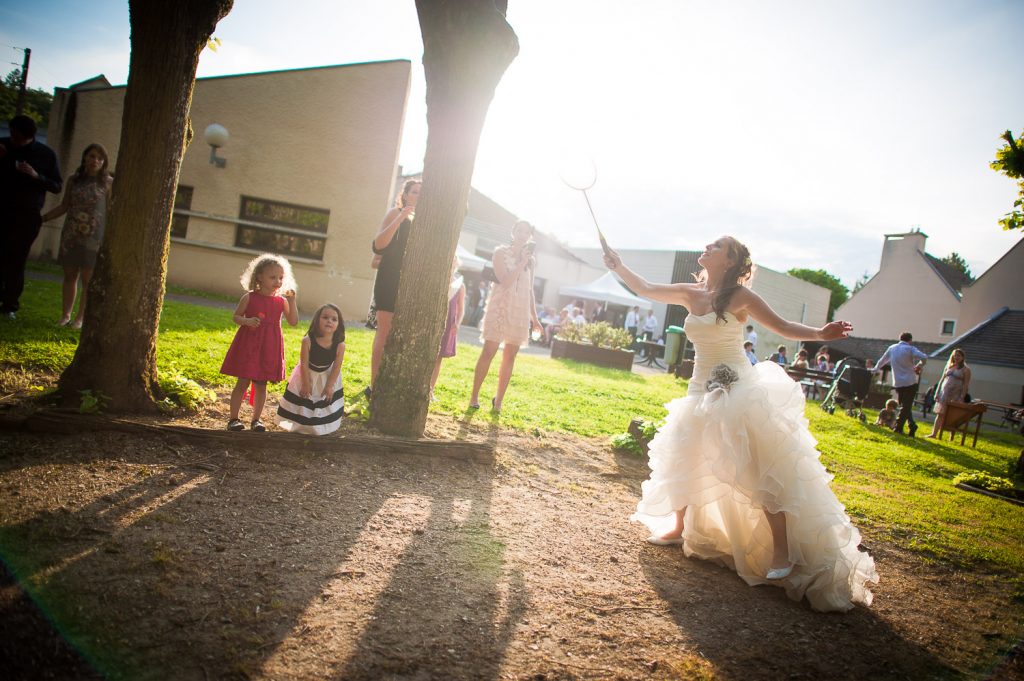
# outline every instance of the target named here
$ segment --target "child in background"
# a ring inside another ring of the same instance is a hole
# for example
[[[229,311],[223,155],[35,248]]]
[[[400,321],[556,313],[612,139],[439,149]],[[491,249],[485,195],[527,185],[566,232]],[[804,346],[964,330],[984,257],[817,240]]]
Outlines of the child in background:
[[[899,404],[895,399],[888,399],[883,410],[879,412],[875,425],[880,425],[890,429],[894,428],[896,422]]]
[[[314,315],[307,334],[302,338],[300,363],[294,368],[277,410],[279,426],[286,431],[316,435],[325,435],[338,430],[343,416],[344,398],[341,371],[345,349],[345,335],[344,320],[338,307],[329,303],[321,306]]]
[[[446,323],[442,336],[439,352],[431,379],[430,400],[435,402],[434,391],[443,359],[455,356],[456,352],[458,328],[461,324],[465,309],[466,290],[462,275],[458,272],[459,260],[457,256],[453,260],[449,287]]]
[[[248,291],[240,299],[232,319],[239,327],[221,367],[221,373],[238,377],[230,398],[230,417],[227,428],[232,431],[244,431],[244,425],[239,419],[241,404],[251,383],[252,389],[250,403],[253,407],[251,430],[262,433],[267,429],[260,419],[265,402],[267,381],[282,381],[285,376],[284,344],[281,321],[283,315],[293,327],[298,321],[295,284],[289,261],[281,256],[264,254],[253,259],[240,277],[241,285]]]

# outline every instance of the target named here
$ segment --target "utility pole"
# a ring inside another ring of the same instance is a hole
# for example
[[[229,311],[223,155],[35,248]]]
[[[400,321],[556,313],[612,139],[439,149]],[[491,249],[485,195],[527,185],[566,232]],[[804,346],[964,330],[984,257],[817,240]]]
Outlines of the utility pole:
[[[22,114],[26,97],[27,79],[31,52],[31,48],[24,48],[25,57],[21,71],[21,79],[16,107],[16,115]]]

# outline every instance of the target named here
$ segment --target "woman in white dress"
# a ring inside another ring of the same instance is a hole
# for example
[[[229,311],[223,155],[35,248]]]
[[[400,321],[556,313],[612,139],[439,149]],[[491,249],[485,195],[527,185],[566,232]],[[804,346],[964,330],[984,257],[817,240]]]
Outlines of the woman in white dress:
[[[749,585],[778,583],[794,601],[806,597],[814,610],[848,610],[856,603],[870,605],[872,595],[866,585],[878,580],[872,557],[858,549],[861,537],[828,485],[832,477],[822,465],[804,413],[805,396],[780,365],[765,361],[752,366],[743,352],[743,328],[749,319],[787,339],[829,341],[845,337],[853,328],[848,322],[836,321],[817,329],[780,318],[757,294],[743,286],[753,267],[746,247],[728,235],[708,244],[697,262],[704,268],[696,283],[651,284],[630,270],[613,250],[606,255],[605,262],[639,296],[688,308],[684,329],[696,352],[694,371],[687,396],[669,402],[666,422],[650,444],[650,479],[643,483],[641,500],[632,519],[641,521],[654,532],[648,541],[659,546],[682,545],[685,555],[717,561],[735,570]]]

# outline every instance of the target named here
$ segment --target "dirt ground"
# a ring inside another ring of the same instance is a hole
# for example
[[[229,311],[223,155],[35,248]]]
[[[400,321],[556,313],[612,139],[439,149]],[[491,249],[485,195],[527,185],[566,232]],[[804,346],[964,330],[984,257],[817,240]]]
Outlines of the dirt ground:
[[[860,527],[881,575],[873,607],[820,615],[773,587],[750,588],[725,567],[685,558],[679,549],[648,546],[643,528],[627,522],[647,470],[643,460],[613,453],[604,441],[510,432],[486,413],[470,418],[430,417],[429,437],[472,439],[494,445],[494,459],[485,463],[386,453],[326,454],[262,445],[257,434],[244,433],[230,449],[174,438],[105,432],[60,435],[0,429],[0,543],[7,570],[0,577],[0,678],[11,679],[549,679],[839,679],[1024,678],[1024,654],[1007,654],[1024,633],[1024,604],[1015,601],[1003,574],[959,570],[880,541],[871,527]],[[217,406],[183,423],[221,429],[225,418]],[[32,405],[16,394],[0,402],[0,419],[23,413]],[[364,432],[359,422],[348,422],[344,432]],[[19,583],[39,597],[30,601]]]

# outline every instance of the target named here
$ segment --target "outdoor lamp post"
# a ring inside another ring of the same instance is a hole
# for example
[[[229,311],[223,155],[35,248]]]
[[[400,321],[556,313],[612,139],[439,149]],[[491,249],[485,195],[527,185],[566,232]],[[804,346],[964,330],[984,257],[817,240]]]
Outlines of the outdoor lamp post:
[[[204,139],[211,146],[210,163],[219,168],[224,168],[226,164],[226,159],[217,156],[217,149],[226,145],[229,138],[228,130],[223,126],[216,123],[212,123],[204,130]]]

